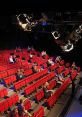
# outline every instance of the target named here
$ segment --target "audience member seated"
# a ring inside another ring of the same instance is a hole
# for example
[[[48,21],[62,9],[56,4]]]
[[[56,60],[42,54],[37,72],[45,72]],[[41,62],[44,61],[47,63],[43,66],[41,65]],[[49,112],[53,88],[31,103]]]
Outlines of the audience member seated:
[[[42,51],[41,54],[42,58],[43,57],[47,55],[46,51]]]
[[[16,62],[17,60],[16,55],[13,55],[13,61]]]
[[[15,63],[14,62],[12,54],[9,58],[9,62],[11,63]]]
[[[28,46],[27,51],[30,52],[31,48],[31,47]]]
[[[38,70],[37,65],[33,65],[32,68],[33,72],[35,73],[39,71],[39,68]]]
[[[24,70],[22,69],[18,69],[16,75],[16,77],[17,81],[18,81],[24,78],[25,77],[24,74]]]
[[[55,62],[60,62],[61,58],[61,56],[57,56],[55,60]]]
[[[54,90],[48,90],[47,88],[49,84],[47,81],[43,86],[44,96],[47,100],[51,95],[52,97],[53,91]]]
[[[29,55],[31,60],[33,58],[33,54],[32,54]]]
[[[56,79],[57,83],[58,81],[61,85],[65,80],[63,76],[62,73],[60,74],[56,74],[57,78]]]
[[[28,113],[25,109],[23,104],[23,100],[21,99],[18,103],[17,105],[19,117],[28,117],[25,115],[28,115]],[[31,114],[29,114],[29,117],[31,117]]]
[[[72,64],[72,68],[75,69],[77,69],[77,67],[74,61]]]
[[[48,66],[54,65],[54,63],[52,59],[48,59],[48,63],[47,61]]]

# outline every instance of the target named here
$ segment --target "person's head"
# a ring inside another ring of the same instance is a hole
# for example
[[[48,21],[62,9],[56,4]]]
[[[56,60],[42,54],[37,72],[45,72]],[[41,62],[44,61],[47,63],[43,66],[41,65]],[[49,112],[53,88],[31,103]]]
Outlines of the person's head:
[[[18,111],[17,107],[14,107],[13,111],[14,113],[18,113]]]
[[[17,72],[18,73],[22,70],[18,69]]]
[[[46,88],[49,84],[47,81],[45,84],[45,86]]]
[[[74,61],[72,64],[73,68],[74,67],[76,66]]]
[[[20,70],[23,74],[24,71],[25,70],[21,68],[21,70]]]
[[[13,55],[14,58],[16,58],[16,55]]]

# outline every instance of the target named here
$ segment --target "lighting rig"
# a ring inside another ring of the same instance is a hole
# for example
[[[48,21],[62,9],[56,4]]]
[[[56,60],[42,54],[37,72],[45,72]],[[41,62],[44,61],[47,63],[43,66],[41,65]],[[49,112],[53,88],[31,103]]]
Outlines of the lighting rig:
[[[54,38],[56,43],[58,43],[63,52],[69,52],[73,50],[76,44],[82,37],[81,38],[82,29],[82,25],[81,25],[71,33],[70,34],[68,37],[69,37],[67,41],[66,40],[66,44],[65,41],[61,40],[61,33],[60,35],[58,31],[54,31],[50,33],[52,34]],[[70,36],[71,35],[73,36]]]

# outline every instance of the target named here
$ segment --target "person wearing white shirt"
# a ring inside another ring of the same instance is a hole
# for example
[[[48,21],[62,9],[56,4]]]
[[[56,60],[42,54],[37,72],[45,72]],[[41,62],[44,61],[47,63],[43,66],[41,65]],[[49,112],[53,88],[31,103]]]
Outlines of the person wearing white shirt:
[[[9,62],[12,63],[14,63],[13,57],[11,55],[9,58]]]

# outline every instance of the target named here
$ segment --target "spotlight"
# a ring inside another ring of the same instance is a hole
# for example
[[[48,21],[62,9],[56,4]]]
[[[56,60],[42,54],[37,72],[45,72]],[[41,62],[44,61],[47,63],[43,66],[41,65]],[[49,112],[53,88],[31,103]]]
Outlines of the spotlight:
[[[79,28],[82,32],[82,25],[80,25]]]
[[[53,31],[55,32],[52,32],[53,37],[56,39],[58,39],[60,37],[60,33],[59,35],[58,31]]]
[[[61,48],[62,48],[64,52],[68,52],[74,49],[74,46],[72,42],[71,44],[69,39],[68,42],[65,46],[61,46]]]
[[[27,14],[18,14],[20,15],[16,15],[18,23],[24,31],[31,31],[31,24],[27,16]],[[20,16],[22,16],[24,18],[25,22],[23,21],[21,21]]]

